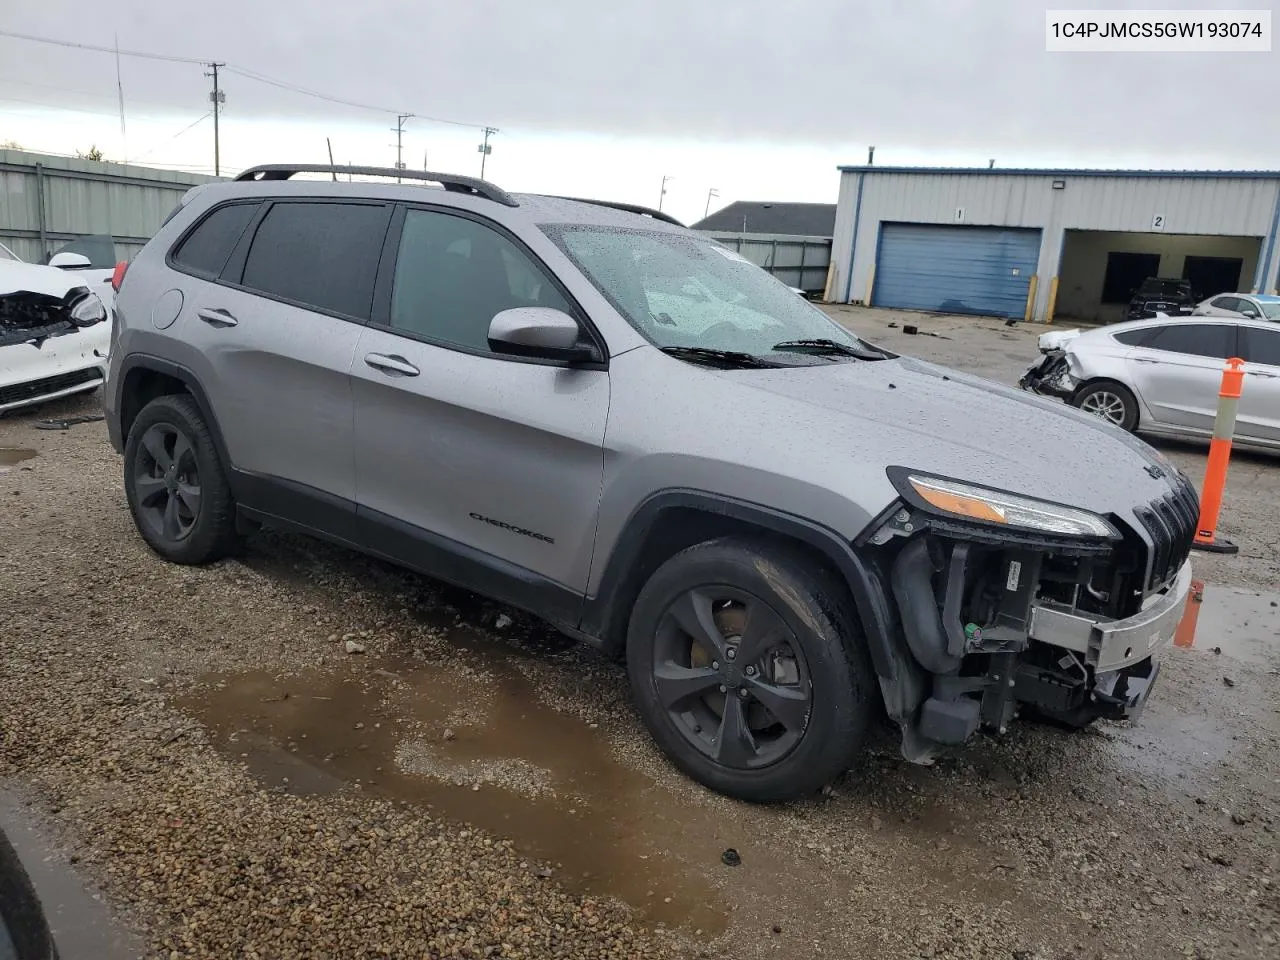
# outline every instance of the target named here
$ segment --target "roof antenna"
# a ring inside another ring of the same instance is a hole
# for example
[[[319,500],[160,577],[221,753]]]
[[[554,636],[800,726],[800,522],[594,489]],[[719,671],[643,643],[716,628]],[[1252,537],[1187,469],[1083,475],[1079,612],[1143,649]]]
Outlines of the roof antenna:
[[[874,161],[875,146],[870,146],[868,151],[867,164],[868,166],[873,165]]]
[[[996,162],[994,158],[993,158],[989,160],[989,169],[995,168],[994,167]]]

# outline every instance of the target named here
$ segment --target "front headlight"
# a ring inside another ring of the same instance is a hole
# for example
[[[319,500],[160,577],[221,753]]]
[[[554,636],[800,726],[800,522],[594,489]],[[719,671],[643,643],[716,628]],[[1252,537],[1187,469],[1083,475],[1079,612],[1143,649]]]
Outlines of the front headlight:
[[[981,523],[1061,535],[1112,538],[1121,535],[1105,518],[1088,511],[951,480],[903,471],[896,479],[900,492],[924,508],[954,518]]]
[[[89,326],[107,319],[106,308],[100,299],[93,292],[87,292],[71,306],[69,313],[73,322],[82,327]]]

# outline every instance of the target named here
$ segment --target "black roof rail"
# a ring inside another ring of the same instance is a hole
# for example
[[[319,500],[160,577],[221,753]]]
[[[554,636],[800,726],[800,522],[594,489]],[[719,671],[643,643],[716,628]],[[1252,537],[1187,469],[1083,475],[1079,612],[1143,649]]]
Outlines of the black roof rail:
[[[249,182],[287,180],[298,173],[327,173],[335,175],[342,173],[436,182],[448,191],[480,196],[510,207],[519,207],[518,202],[509,194],[500,188],[481,179],[438,172],[364,166],[321,164],[263,164],[246,169],[234,178],[238,182]]]
[[[553,198],[612,208],[636,214],[650,217],[683,228],[687,226],[666,213],[647,207],[622,202],[575,197],[561,196],[557,196]]]

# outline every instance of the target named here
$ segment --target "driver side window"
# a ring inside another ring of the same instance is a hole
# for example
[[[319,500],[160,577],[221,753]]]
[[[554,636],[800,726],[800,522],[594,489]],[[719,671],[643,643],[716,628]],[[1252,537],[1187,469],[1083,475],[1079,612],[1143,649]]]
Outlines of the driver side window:
[[[572,313],[572,309],[540,269],[512,241],[486,225],[469,218],[427,210],[408,209],[405,216],[395,267],[389,321],[392,329],[467,350],[489,353],[488,332],[493,317],[504,310],[524,306],[542,306]]]

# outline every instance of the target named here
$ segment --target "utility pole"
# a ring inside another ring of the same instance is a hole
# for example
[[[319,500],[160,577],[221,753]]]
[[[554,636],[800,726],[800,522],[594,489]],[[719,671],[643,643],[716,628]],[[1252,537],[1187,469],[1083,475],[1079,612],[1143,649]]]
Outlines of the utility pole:
[[[482,156],[480,172],[480,178],[484,180],[485,172],[485,167],[487,158],[492,152],[492,147],[488,142],[490,136],[499,132],[498,129],[487,126],[483,128],[483,140],[482,144],[478,146],[478,151]]]
[[[717,188],[710,188],[708,191],[706,206],[704,210],[704,220],[709,214],[709,208],[712,197],[718,198],[719,194]]]
[[[225,66],[225,63],[211,62],[208,65],[212,70],[204,75],[212,77],[213,83],[213,89],[209,97],[213,107],[214,151],[214,161],[215,176],[220,176],[220,155],[219,118],[221,105],[225,103],[225,93],[219,89],[218,74],[219,67]]]
[[[667,190],[667,183],[674,178],[674,176],[668,175],[664,175],[662,179],[659,202],[657,211],[662,212],[663,203]]]
[[[127,162],[127,144],[125,112],[120,66],[120,55],[118,41],[118,34],[115,34],[115,62],[117,85],[117,92],[122,150],[121,155],[122,161]]]
[[[410,114],[398,115],[397,116],[397,126],[392,130],[397,134],[396,151],[396,162],[395,166],[398,171],[405,168],[402,159],[402,138],[405,122],[414,116]],[[397,182],[401,182],[401,178],[398,175]]]

